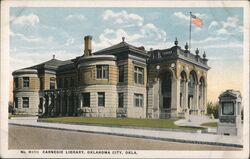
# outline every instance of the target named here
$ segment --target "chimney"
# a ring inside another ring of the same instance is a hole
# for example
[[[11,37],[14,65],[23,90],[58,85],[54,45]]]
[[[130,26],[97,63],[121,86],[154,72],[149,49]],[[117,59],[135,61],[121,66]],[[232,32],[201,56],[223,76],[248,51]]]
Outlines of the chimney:
[[[84,39],[84,45],[85,43],[84,48],[85,46],[84,51],[84,56],[91,56],[92,52],[92,36],[88,35],[89,36],[85,36]]]

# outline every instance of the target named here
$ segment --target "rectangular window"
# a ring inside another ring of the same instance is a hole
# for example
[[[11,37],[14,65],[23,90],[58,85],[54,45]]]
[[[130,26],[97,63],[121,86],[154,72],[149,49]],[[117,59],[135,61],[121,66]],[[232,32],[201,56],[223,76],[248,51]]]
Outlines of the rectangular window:
[[[135,83],[140,84],[144,84],[144,69],[136,66],[134,68],[134,79]]]
[[[96,71],[97,79],[108,79],[108,73],[109,75],[108,69],[108,65],[97,65],[96,67]]]
[[[124,93],[118,93],[118,108],[123,108],[124,106]]]
[[[134,94],[134,106],[137,107],[143,107],[143,94]]]
[[[122,65],[123,66],[119,66],[119,82],[124,82],[124,66]]]
[[[40,90],[43,90],[44,88],[44,81],[41,77],[40,79]]]
[[[29,86],[29,77],[23,77],[23,87],[28,88]]]
[[[52,77],[50,79],[50,89],[55,89],[55,83],[56,79]]]
[[[14,88],[18,88],[18,78],[14,78]]]
[[[84,93],[82,94],[83,98],[83,107],[90,107],[90,93]]]
[[[18,98],[14,98],[14,107],[17,108],[18,108]]]
[[[24,97],[22,98],[23,104],[23,108],[29,108],[29,98],[28,97]]]
[[[98,92],[98,106],[105,106],[105,93],[103,92]]]

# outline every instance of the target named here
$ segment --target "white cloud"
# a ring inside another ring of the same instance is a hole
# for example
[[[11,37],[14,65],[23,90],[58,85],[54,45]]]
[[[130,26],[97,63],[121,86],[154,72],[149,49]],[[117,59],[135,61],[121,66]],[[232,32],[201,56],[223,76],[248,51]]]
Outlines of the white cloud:
[[[93,47],[95,50],[96,51],[100,49],[102,49],[118,43],[122,41],[122,37],[125,37],[125,41],[129,43],[131,43],[138,40],[138,39],[142,38],[142,35],[140,34],[131,34],[127,33],[124,29],[119,29],[115,30],[107,28],[107,29],[104,30],[102,34],[100,34],[98,41],[100,42],[94,41],[93,42]]]
[[[238,18],[234,16],[235,17],[229,17],[225,20],[227,21],[215,22],[217,21],[212,21],[209,26],[209,30],[216,33],[218,35],[231,35],[241,32],[243,32],[243,27],[241,23],[240,23]]]
[[[102,16],[102,19],[105,21],[113,21],[114,24],[122,25],[127,27],[129,23],[131,27],[135,25],[138,26],[142,26],[142,25],[144,21],[143,17],[140,16],[136,14],[131,13],[127,13],[129,12],[122,10],[124,11],[118,12],[114,12],[111,10],[106,10]]]
[[[190,16],[185,14],[181,12],[175,12],[173,15],[180,19],[187,21],[190,21]]]
[[[147,39],[153,39],[157,41],[165,41],[166,39],[166,32],[156,27],[154,24],[149,23],[145,25],[144,25],[141,30],[143,37]]]
[[[29,42],[38,42],[43,41],[42,38],[38,37],[31,36],[27,37],[24,35],[19,33],[15,33],[10,30],[10,35],[11,37],[15,37],[19,38],[24,41]]]
[[[152,24],[146,24],[145,26],[140,29],[137,33],[130,33],[122,29],[112,30],[114,29],[105,29],[103,33],[99,36],[98,40],[94,41],[93,40],[93,45],[94,51],[95,51],[109,47],[116,44],[120,42],[122,42],[122,37],[125,37],[125,42],[129,43],[136,46],[143,46],[148,50],[151,48],[157,48],[161,49],[172,46],[174,42],[168,43],[170,42],[166,42],[166,33],[163,31],[159,32],[156,26]],[[155,39],[149,41],[148,39]]]
[[[71,37],[72,38],[67,39],[66,44],[65,42],[64,46],[69,46],[73,44],[74,44],[75,40],[75,39]]]
[[[217,21],[212,21],[209,26],[208,29],[211,29],[218,26],[219,25]]]
[[[218,44],[208,45],[204,47],[204,49],[213,48],[243,48],[243,44],[241,43],[235,43],[229,42],[231,43]]]
[[[72,14],[68,15],[66,18],[65,16],[65,20],[80,20],[81,21],[86,20],[86,17],[84,15],[78,14]]]
[[[11,23],[16,24],[25,25],[29,25],[34,26],[38,24],[39,22],[40,21],[38,16],[32,13],[28,15],[18,16],[11,16],[10,19]]]
[[[21,69],[26,67],[30,67],[44,62],[49,60],[52,59],[53,55],[55,55],[56,59],[63,60],[68,60],[76,57],[77,56],[81,55],[82,54],[71,52],[70,52],[63,50],[55,49],[51,49],[41,50],[39,49],[35,50],[37,51],[31,50],[35,48],[29,48],[31,49],[24,50],[17,50],[19,49],[10,50],[10,71],[13,72],[14,70]],[[21,59],[27,59],[25,62]]]
[[[197,44],[208,44],[209,42],[212,43],[210,42],[215,43],[216,42],[225,40],[226,38],[215,36],[213,37],[208,37],[202,40],[197,41],[193,41],[192,39],[192,43]]]
[[[110,25],[109,28],[104,29],[103,31],[96,40],[93,40],[93,45],[94,51],[96,51],[116,44],[122,41],[122,37],[125,37],[126,42],[136,46],[149,45],[153,45],[166,42],[166,38],[167,34],[165,31],[151,23],[148,23],[144,24],[144,18],[139,15],[131,13],[125,12],[127,11],[114,12],[111,10],[107,10],[103,13],[102,18],[104,22]],[[148,40],[151,39],[153,40]]]
[[[182,12],[176,12],[172,14],[174,15],[172,16],[174,16],[180,19],[185,21],[186,23],[186,21],[190,21],[190,14],[189,13],[185,14]],[[191,13],[194,15],[202,19],[206,19],[209,17],[205,14],[197,13]],[[185,24],[189,25],[189,23],[187,23]]]

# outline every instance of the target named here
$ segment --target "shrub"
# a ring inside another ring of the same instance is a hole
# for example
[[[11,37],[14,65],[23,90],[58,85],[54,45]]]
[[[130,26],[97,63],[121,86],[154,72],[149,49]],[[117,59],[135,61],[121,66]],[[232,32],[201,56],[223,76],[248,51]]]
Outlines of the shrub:
[[[218,115],[219,103],[218,102],[214,103],[212,102],[208,102],[207,107],[207,114],[215,116],[213,117],[217,119],[219,114]]]

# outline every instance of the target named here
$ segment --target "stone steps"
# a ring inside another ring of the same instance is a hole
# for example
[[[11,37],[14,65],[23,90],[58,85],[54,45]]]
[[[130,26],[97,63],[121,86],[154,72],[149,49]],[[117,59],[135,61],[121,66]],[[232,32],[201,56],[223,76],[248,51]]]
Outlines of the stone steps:
[[[207,121],[211,119],[209,116],[203,115],[190,115],[189,117],[189,121],[190,120],[193,122],[198,122]]]

